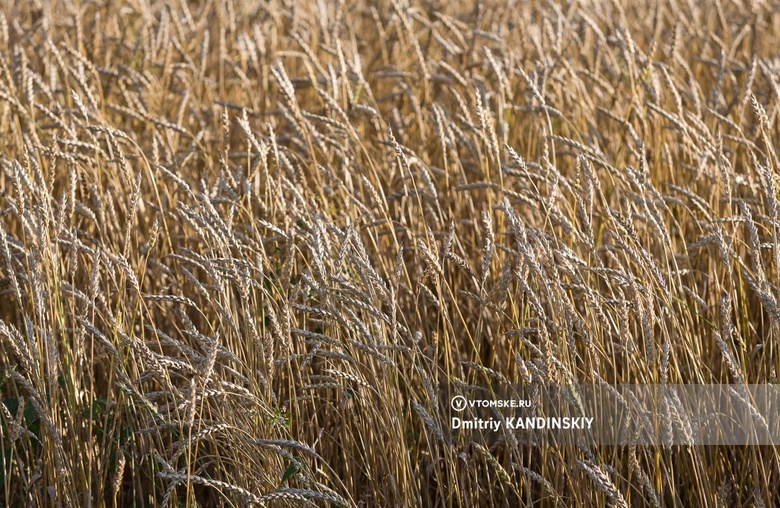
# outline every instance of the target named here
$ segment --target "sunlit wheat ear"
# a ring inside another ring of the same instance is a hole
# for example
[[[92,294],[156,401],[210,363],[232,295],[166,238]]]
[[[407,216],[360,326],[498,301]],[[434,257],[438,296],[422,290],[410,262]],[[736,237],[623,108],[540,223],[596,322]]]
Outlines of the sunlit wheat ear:
[[[477,443],[472,443],[472,445],[489,465],[494,469],[496,473],[503,482],[510,484],[511,480],[510,476],[504,468],[493,455],[490,451],[483,446]]]
[[[623,508],[628,508],[628,505],[620,492],[607,475],[598,466],[587,461],[577,460],[578,465],[587,475],[600,491],[604,492],[611,502],[616,506]]]

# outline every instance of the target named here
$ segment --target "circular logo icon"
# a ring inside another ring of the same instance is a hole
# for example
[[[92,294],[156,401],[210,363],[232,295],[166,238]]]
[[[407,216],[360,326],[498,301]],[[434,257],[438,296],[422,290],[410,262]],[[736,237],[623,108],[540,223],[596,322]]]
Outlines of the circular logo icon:
[[[464,396],[458,395],[451,399],[451,407],[456,411],[461,412],[466,409],[467,404],[467,400]]]

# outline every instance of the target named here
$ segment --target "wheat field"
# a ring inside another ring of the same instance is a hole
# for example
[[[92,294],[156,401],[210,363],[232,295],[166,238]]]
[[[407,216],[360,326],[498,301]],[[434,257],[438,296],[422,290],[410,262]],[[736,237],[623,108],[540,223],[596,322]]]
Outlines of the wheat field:
[[[577,1],[295,0],[153,0],[5,0],[0,21],[0,503],[6,507],[384,506],[667,506],[780,506],[780,457],[772,446],[523,446],[509,432],[477,433],[450,428],[452,395],[488,397],[513,386],[570,383],[776,383],[780,357],[780,212],[777,151],[780,102],[780,3],[756,0],[581,0]]]

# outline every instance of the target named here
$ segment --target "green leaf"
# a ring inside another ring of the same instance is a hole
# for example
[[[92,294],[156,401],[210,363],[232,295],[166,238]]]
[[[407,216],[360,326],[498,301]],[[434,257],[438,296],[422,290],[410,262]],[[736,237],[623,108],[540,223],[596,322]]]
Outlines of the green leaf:
[[[290,463],[285,471],[283,475],[280,483],[282,484],[290,478],[298,471],[298,467],[296,463],[294,462],[290,462]]]

